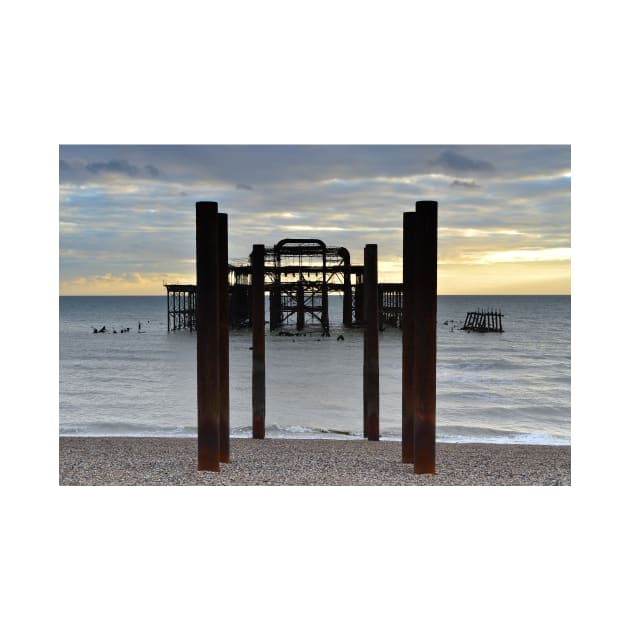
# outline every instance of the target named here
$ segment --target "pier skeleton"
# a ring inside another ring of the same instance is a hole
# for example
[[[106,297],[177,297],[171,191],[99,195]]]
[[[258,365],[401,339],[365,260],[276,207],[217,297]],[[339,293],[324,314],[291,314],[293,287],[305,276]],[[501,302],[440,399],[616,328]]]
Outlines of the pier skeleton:
[[[345,247],[327,246],[321,239],[284,239],[270,247],[264,246],[264,288],[269,297],[270,331],[292,325],[299,331],[309,325],[318,325],[324,334],[329,334],[329,294],[340,292],[343,296],[343,325],[348,326],[365,325],[364,308],[364,265],[352,265],[349,252]],[[252,269],[251,255],[249,263],[228,265],[229,323],[232,328],[252,327]],[[165,284],[167,299],[168,330],[196,330],[196,284]],[[379,328],[386,326],[402,327],[403,283],[377,283]]]

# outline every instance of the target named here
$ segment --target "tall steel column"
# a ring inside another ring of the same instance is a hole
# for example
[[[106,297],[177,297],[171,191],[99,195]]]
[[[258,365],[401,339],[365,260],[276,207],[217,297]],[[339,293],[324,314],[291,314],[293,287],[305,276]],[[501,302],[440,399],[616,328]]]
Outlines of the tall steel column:
[[[229,387],[229,291],[228,268],[228,228],[227,213],[218,213],[218,258],[219,292],[219,313],[220,317],[219,334],[220,396],[220,461],[224,463],[230,463],[230,450]],[[192,309],[190,316],[192,322]]]
[[[257,243],[253,248],[251,259],[252,275],[252,317],[253,339],[252,388],[253,430],[253,438],[260,439],[265,438],[265,316],[264,293],[264,276],[265,246]]]
[[[413,438],[414,430],[414,398],[413,359],[415,313],[414,309],[415,287],[414,275],[416,266],[415,260],[417,225],[415,212],[408,212],[403,214],[403,299],[402,330],[403,335],[402,354],[402,463],[414,463],[414,442]]]
[[[368,440],[375,441],[379,440],[379,362],[378,335],[379,331],[378,300],[377,245],[373,244],[367,244],[364,250],[364,313],[366,324],[364,331],[364,433]]]
[[[343,294],[343,322],[344,326],[352,326],[353,321],[352,318],[352,290],[350,266],[349,261],[344,263],[343,285],[344,283]]]
[[[218,236],[217,214],[218,206],[217,202],[196,202],[196,252],[197,274],[197,306],[198,310],[197,333],[197,389],[198,411],[198,469],[206,471],[220,471],[220,406],[219,313]]]
[[[416,237],[413,310],[414,314],[413,361],[414,405],[414,473],[419,474],[424,473],[435,474],[436,406],[436,328],[437,306],[437,215],[438,205],[436,201],[418,201],[416,205]]]
[[[296,327],[299,332],[304,329],[305,323],[305,294],[303,281],[300,279],[297,284],[296,289],[296,320],[297,318]]]

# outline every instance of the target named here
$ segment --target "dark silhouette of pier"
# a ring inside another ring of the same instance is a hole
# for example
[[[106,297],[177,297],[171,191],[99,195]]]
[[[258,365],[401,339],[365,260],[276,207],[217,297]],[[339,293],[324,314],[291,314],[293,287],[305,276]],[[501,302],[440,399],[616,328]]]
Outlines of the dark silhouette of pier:
[[[348,326],[361,326],[365,324],[363,297],[365,265],[351,264],[350,253],[345,247],[329,246],[320,239],[284,239],[272,246],[262,246],[264,291],[269,295],[270,331],[293,325],[300,332],[307,325],[318,325],[325,336],[329,335],[330,326],[329,309],[329,294],[343,294],[343,325]],[[248,264],[227,264],[227,271],[229,310],[229,325],[233,328],[252,327],[252,298],[253,274],[252,251]],[[167,330],[196,329],[196,284],[166,284],[167,296]],[[378,307],[379,329],[387,325],[400,327],[402,323],[402,307],[403,285],[394,283],[378,284]]]

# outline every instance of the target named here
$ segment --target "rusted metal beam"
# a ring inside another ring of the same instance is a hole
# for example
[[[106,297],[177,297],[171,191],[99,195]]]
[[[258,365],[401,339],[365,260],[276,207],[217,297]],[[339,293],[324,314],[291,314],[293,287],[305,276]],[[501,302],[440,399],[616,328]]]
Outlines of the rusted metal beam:
[[[346,252],[346,256],[344,260],[343,291],[343,322],[344,326],[352,326],[352,283],[351,274],[350,255],[344,247],[344,252]]]
[[[379,324],[378,297],[377,244],[367,244],[364,249],[364,265],[365,269],[364,288],[364,313],[366,321],[364,332],[364,432],[369,441],[379,441],[379,351],[378,344]]]
[[[413,370],[414,392],[414,474],[435,474],[436,408],[436,327],[437,305],[437,213],[438,205],[436,201],[417,201],[416,206],[415,271],[413,276],[414,288],[413,310],[414,314],[414,336],[413,345],[414,365]]]
[[[298,281],[297,286],[296,295],[297,307],[296,311],[297,315],[297,319],[296,326],[297,330],[302,330],[305,325],[305,304],[304,285],[302,281]]]
[[[265,435],[265,315],[264,292],[264,274],[265,246],[261,244],[253,245],[251,258],[252,272],[252,317],[253,339],[252,380],[253,439],[263,439]]]
[[[219,296],[217,202],[196,202],[196,244],[197,300],[198,317],[197,322],[197,389],[198,411],[198,470],[219,472],[220,467],[220,373],[219,350]]]
[[[220,462],[229,463],[230,459],[229,376],[229,293],[228,270],[228,226],[227,213],[218,213],[218,263],[219,285],[219,357],[220,379]]]
[[[415,254],[417,246],[416,240],[417,230],[417,216],[415,212],[408,212],[403,214],[403,289],[402,344],[402,463],[414,463],[414,428],[415,406],[413,369],[414,369],[414,346],[415,308],[414,304],[415,294],[415,271],[416,267]]]
[[[282,301],[281,286],[279,274],[277,274],[271,287],[269,292],[270,316],[270,330],[274,330],[280,326],[282,317],[281,314],[281,307]]]

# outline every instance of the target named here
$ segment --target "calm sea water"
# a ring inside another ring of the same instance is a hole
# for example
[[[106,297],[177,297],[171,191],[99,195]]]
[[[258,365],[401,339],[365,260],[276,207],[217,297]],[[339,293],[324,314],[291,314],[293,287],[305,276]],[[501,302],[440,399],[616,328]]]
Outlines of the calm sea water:
[[[437,433],[439,442],[570,444],[570,296],[442,296],[438,298],[437,395]],[[60,436],[196,436],[196,335],[187,331],[167,332],[166,297],[60,297]],[[331,296],[331,338],[322,338],[316,328],[299,337],[266,336],[267,365],[266,424],[268,437],[287,437],[352,439],[362,437],[362,330],[345,330],[341,323],[341,296]],[[401,440],[401,332],[388,327],[380,336],[380,423],[382,439]],[[230,344],[231,433],[235,437],[251,437],[251,330],[231,331]],[[504,333],[471,333],[459,330],[467,311],[479,308],[500,308],[504,314]],[[107,327],[107,334],[93,334],[93,328]],[[129,333],[112,333],[128,327]],[[345,340],[335,340],[341,332]]]

